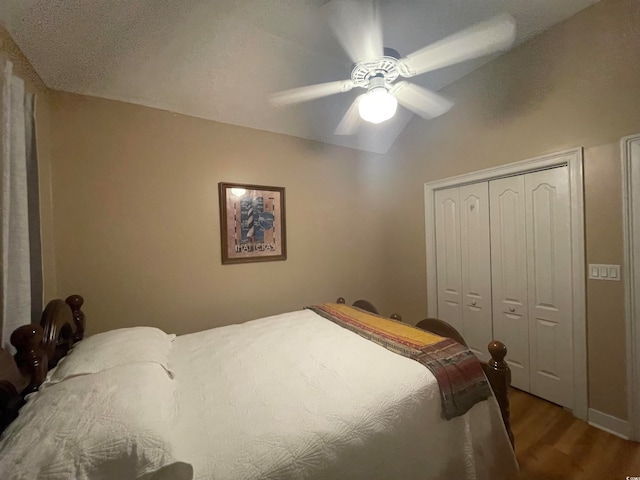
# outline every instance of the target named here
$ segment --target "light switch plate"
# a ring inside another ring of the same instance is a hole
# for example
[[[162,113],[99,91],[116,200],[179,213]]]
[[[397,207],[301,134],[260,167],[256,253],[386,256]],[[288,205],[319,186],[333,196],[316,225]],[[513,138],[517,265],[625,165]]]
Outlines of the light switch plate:
[[[620,281],[620,265],[591,264],[589,265],[589,279],[600,280],[616,281]]]

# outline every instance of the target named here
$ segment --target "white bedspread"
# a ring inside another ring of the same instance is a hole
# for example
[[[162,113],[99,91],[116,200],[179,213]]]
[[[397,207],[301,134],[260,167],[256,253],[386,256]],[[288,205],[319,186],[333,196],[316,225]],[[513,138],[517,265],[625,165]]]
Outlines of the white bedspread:
[[[177,337],[169,354],[169,366],[175,373],[179,409],[176,421],[176,455],[182,460],[192,464],[198,479],[234,480],[247,479],[435,479],[504,479],[517,470],[516,462],[503,426],[497,404],[493,398],[475,405],[465,416],[446,421],[442,419],[438,388],[434,377],[423,365],[393,353],[308,311],[299,311],[246,323]]]
[[[192,467],[174,456],[174,440],[172,427],[176,409],[174,400],[175,385],[161,364],[146,362],[138,362],[128,365],[118,366],[92,374],[74,376],[47,387],[31,396],[15,421],[8,428],[0,441],[0,479],[5,480],[111,480],[119,479],[170,480],[186,480],[192,478]]]

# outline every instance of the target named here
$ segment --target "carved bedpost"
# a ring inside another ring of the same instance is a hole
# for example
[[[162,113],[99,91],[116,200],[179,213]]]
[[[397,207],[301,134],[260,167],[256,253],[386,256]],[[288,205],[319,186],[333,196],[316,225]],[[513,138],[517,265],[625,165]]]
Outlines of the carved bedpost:
[[[339,297],[336,301],[336,303],[341,304],[345,304],[346,302],[346,301],[343,297]]]
[[[44,335],[44,331],[40,326],[34,325],[24,325],[15,330],[10,337],[11,344],[15,347],[17,351],[14,358],[18,367],[23,374],[30,376],[30,381],[24,392],[25,394],[33,392],[44,382],[47,372],[47,356],[41,344]]]
[[[402,322],[403,320],[401,315],[396,313],[392,313],[390,316],[390,318],[397,321]]]
[[[502,413],[503,420],[512,445],[514,445],[514,437],[511,430],[510,419],[510,409],[508,395],[508,390],[511,383],[511,372],[509,366],[504,360],[507,353],[507,348],[501,341],[493,341],[488,344],[488,348],[491,358],[487,364],[483,364],[484,369],[488,379],[494,392]]]
[[[76,327],[76,331],[73,338],[74,343],[79,341],[83,339],[85,330],[85,316],[81,309],[84,302],[83,296],[78,295],[71,295],[64,300],[68,304],[72,311],[73,317],[74,322]]]

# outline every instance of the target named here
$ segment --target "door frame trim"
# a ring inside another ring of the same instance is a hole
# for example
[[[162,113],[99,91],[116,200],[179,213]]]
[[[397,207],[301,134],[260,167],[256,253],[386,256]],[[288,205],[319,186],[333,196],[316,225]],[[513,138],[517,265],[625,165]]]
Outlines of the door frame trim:
[[[584,420],[588,419],[587,338],[586,334],[585,263],[584,203],[583,148],[578,148],[460,175],[424,184],[427,288],[428,317],[438,317],[437,287],[437,274],[435,262],[428,259],[436,259],[435,216],[435,206],[434,195],[437,190],[526,173],[565,165],[568,167],[569,175],[572,258],[573,358],[573,384],[574,400],[572,409],[574,416]]]
[[[627,361],[627,392],[628,418],[630,426],[630,439],[636,441],[640,438],[640,330],[637,319],[640,307],[640,223],[633,218],[640,219],[640,134],[621,138],[623,233],[624,260],[622,277],[624,282]]]

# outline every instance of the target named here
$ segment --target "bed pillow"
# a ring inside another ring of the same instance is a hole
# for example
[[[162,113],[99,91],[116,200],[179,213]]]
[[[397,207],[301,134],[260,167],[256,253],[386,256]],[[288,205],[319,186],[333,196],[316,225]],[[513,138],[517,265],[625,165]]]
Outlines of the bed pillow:
[[[171,372],[168,367],[168,354],[175,336],[174,334],[167,334],[156,327],[133,327],[118,329],[93,335],[88,337],[75,345],[68,354],[60,362],[56,368],[50,371],[43,386],[54,384],[74,376],[99,372],[118,366],[131,364],[139,362],[150,362],[160,364],[171,377]]]
[[[188,480],[193,478],[193,466],[176,458],[173,434],[176,410],[175,399],[175,381],[169,378],[163,368],[155,363],[137,363],[116,367],[95,374],[76,376],[32,394],[15,421],[8,427],[0,441],[0,471],[4,480],[33,479],[49,480],[76,479],[99,480],[115,479]]]

